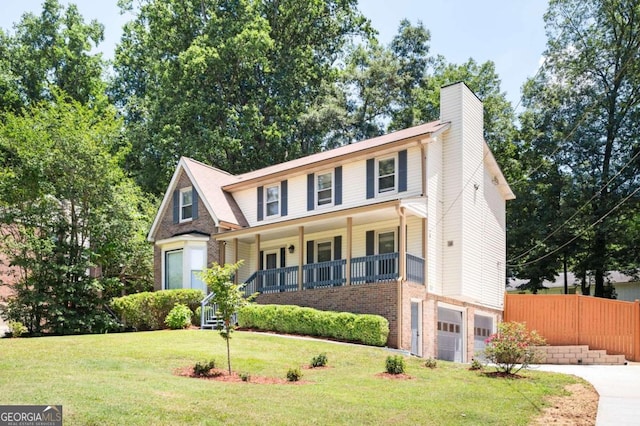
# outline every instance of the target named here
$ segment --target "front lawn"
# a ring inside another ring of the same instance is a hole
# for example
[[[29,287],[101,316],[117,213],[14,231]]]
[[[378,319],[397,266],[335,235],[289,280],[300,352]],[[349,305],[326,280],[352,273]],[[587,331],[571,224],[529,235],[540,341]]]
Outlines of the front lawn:
[[[563,387],[578,380],[572,377],[533,371],[523,372],[524,379],[511,380],[486,377],[461,365],[439,361],[436,369],[425,368],[423,359],[406,357],[408,380],[387,379],[376,375],[384,371],[385,361],[390,352],[383,349],[244,332],[235,332],[231,339],[232,367],[235,372],[248,372],[252,375],[284,378],[289,368],[307,366],[313,357],[323,352],[327,354],[329,369],[302,369],[304,384],[276,384],[232,383],[181,377],[174,374],[175,369],[214,358],[223,369],[226,364],[226,346],[217,332],[194,330],[182,330],[98,335],[51,337],[23,339],[0,339],[0,405],[17,404],[63,404],[64,425],[182,425],[186,424],[281,425],[339,424],[414,425],[478,424],[525,425],[540,412],[547,396],[563,394]]]

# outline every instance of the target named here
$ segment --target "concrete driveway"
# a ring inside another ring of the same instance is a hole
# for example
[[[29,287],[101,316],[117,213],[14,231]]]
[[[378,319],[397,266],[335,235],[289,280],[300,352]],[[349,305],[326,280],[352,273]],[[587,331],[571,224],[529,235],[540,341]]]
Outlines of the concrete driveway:
[[[600,395],[596,422],[596,426],[625,425],[640,425],[640,363],[628,363],[628,365],[619,366],[591,365],[548,365],[532,366],[532,369],[570,374],[583,378],[592,384]]]

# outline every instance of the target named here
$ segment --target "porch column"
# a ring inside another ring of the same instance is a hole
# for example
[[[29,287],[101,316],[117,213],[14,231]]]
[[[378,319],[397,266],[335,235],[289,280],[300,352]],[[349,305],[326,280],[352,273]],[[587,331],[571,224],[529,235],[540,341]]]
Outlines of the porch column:
[[[423,277],[424,275],[423,284],[425,287],[425,293],[428,288],[428,262],[427,258],[428,254],[428,245],[431,243],[428,238],[428,219],[423,217],[422,222],[422,257],[424,260]]]
[[[406,248],[407,244],[406,239],[406,215],[404,207],[400,207],[399,212],[400,219],[399,252],[399,278],[402,282],[406,282]]]
[[[257,234],[255,236],[256,254],[256,258],[255,256],[256,262],[256,271],[260,269],[259,265],[260,265],[261,260],[260,259],[261,246],[260,245],[260,236],[261,235]]]
[[[233,240],[234,248],[234,264],[237,264],[239,260],[239,256],[238,252],[239,250],[239,245],[238,238],[234,238]],[[235,274],[234,275],[234,284],[238,285],[238,273],[237,273]]]
[[[347,217],[346,249],[346,258],[345,285],[351,285],[351,268],[352,246],[352,217]]]
[[[303,272],[304,250],[303,251],[304,243],[304,226],[299,226],[298,231],[298,266],[299,264],[298,273],[298,289],[300,292],[303,288]]]

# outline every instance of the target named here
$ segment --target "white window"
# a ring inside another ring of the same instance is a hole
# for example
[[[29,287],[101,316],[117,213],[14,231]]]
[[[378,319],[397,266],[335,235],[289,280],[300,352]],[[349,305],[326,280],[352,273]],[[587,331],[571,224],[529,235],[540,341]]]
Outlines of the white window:
[[[165,273],[165,289],[178,289],[183,288],[182,278],[183,280],[183,250],[175,250],[166,252],[165,265],[166,270]]]
[[[317,206],[329,205],[333,203],[333,172],[329,172],[325,173],[316,175]]]
[[[180,191],[180,222],[184,221],[191,220],[193,216],[193,192],[192,188],[185,188]]]
[[[280,188],[278,184],[274,186],[266,187],[266,204],[265,208],[266,212],[265,212],[267,217],[271,216],[275,216],[279,214],[280,192]]]
[[[394,156],[389,158],[385,158],[377,161],[377,192],[382,193],[394,191],[396,190],[396,160]]]

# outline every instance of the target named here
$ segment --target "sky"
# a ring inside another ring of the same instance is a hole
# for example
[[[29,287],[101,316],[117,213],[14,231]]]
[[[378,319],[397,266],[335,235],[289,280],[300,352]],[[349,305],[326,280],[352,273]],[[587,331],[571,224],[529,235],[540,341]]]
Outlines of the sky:
[[[449,63],[461,64],[471,58],[478,62],[493,61],[502,83],[502,90],[507,93],[507,98],[515,106],[519,104],[521,85],[530,77],[534,76],[540,64],[546,45],[543,17],[547,7],[547,0],[360,0],[360,9],[366,17],[370,19],[374,28],[379,31],[379,40],[387,45],[396,33],[401,20],[406,18],[414,24],[421,21],[431,34],[431,53],[443,55]],[[112,59],[115,46],[119,41],[123,24],[131,19],[131,15],[121,15],[117,6],[117,0],[76,0],[71,2],[76,4],[86,21],[96,19],[105,26],[105,39],[99,48],[107,59]],[[19,21],[23,14],[29,12],[39,14],[43,0],[0,0],[0,27],[7,31],[12,31],[13,24]],[[70,0],[61,0],[65,5]]]

